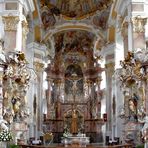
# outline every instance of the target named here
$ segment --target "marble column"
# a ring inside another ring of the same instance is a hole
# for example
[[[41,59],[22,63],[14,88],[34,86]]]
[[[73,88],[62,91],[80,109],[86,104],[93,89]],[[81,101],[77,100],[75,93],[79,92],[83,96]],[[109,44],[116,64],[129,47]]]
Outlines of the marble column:
[[[48,77],[47,75],[48,89],[47,88],[46,93],[47,107],[47,114],[46,118],[49,119],[51,118],[50,113],[50,108],[52,104],[51,96],[52,98],[51,94],[52,86],[52,79],[48,78]]]
[[[85,87],[86,99],[89,100],[87,106],[87,115],[86,115],[88,119],[92,118],[92,107],[91,109],[92,105],[92,102],[91,93],[92,81],[90,79],[86,79],[85,82]]]
[[[0,67],[0,118],[2,118],[3,106],[3,90],[2,86],[3,74],[3,67]],[[2,53],[3,49],[3,34],[2,36],[3,31],[2,22],[0,17],[0,34],[1,32],[0,39],[0,55]]]
[[[107,63],[106,65],[105,63],[106,72],[105,70],[106,74],[106,84],[107,82],[106,87],[106,110],[107,116],[106,131],[106,135],[112,137],[112,104],[111,100],[112,94],[112,77],[114,73],[114,68],[115,64],[113,63]]]
[[[135,50],[139,48],[141,49],[145,49],[146,47],[145,32],[145,27],[147,20],[147,18],[141,18],[140,16],[136,16],[138,17],[134,17],[132,20],[133,28],[133,44],[134,42],[133,46],[133,50]]]
[[[128,22],[124,21],[126,22],[123,22],[121,29],[121,34],[123,38],[124,54],[125,53],[124,55],[126,55],[126,53],[127,53],[129,48],[128,43],[129,45],[128,38]]]
[[[61,117],[61,98],[63,94],[62,95],[63,90],[62,86],[63,88],[63,80],[61,79],[55,79],[54,82],[55,87],[56,91],[55,89],[56,96],[55,101],[55,114],[57,119],[60,119]]]
[[[2,86],[3,74],[3,69],[4,68],[0,67],[0,118],[2,118],[3,108],[3,90]]]
[[[148,115],[148,79],[146,79],[145,84],[145,102],[146,112],[147,117]],[[145,65],[146,71],[147,76],[148,74],[148,62],[146,66]]]
[[[97,81],[96,79],[96,84],[97,90],[96,88],[97,96],[97,104],[96,108],[97,114],[97,118],[101,118],[101,101],[102,97],[101,99],[102,95],[101,93],[102,93],[100,89],[101,79],[102,81],[101,76],[98,76]]]
[[[2,9],[3,12],[1,13],[2,15],[2,19],[4,24],[5,36],[4,40],[5,42],[5,50],[8,51],[13,51],[15,50],[20,51],[25,50],[26,46],[26,36],[28,32],[28,24],[26,18],[28,12],[26,12],[26,10],[31,11],[35,10],[34,9],[34,3],[29,0],[29,2],[24,2],[22,6],[22,3],[20,1],[12,0],[12,4],[14,2],[16,5],[17,9],[14,10],[16,11],[11,11],[15,8],[12,8],[12,10],[7,10],[7,8],[5,6],[7,2],[8,1],[3,1],[5,2],[0,4],[3,6]]]
[[[146,106],[146,115],[148,117],[148,79],[146,79],[146,81],[145,81],[145,106]],[[144,148],[147,148],[148,147],[148,136],[147,135],[148,135],[148,133],[146,133],[146,138],[145,138],[145,145],[144,145]],[[145,66],[145,73],[148,75],[148,62],[147,65]],[[147,128],[146,132],[148,132],[148,128]],[[146,121],[147,122],[147,121]],[[146,124],[147,124],[147,123]]]
[[[5,43],[4,42],[5,50],[8,51],[12,51],[13,49],[13,52],[16,48],[16,44],[18,44],[17,37],[16,38],[17,34],[17,27],[20,20],[19,16],[2,16],[3,21],[4,25],[5,37],[4,39]]]
[[[42,107],[43,97],[42,99],[43,95],[43,78],[44,64],[40,62],[36,61],[34,61],[34,67],[37,74],[37,99],[38,97],[37,101],[38,99],[37,105],[38,103],[37,108],[37,122],[38,120],[37,125],[37,132],[38,130],[36,137],[42,136],[41,135],[42,131],[43,119]]]

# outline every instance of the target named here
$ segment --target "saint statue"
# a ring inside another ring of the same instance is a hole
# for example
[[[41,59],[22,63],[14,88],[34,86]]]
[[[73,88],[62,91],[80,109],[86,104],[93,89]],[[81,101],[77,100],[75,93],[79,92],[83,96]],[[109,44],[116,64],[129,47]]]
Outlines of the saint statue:
[[[134,99],[130,99],[129,102],[129,117],[130,121],[138,121],[137,112],[137,101]]]
[[[77,134],[78,132],[78,128],[77,121],[78,123],[77,119],[78,120],[77,114],[75,108],[72,113],[72,117],[71,128],[71,133],[73,134]]]

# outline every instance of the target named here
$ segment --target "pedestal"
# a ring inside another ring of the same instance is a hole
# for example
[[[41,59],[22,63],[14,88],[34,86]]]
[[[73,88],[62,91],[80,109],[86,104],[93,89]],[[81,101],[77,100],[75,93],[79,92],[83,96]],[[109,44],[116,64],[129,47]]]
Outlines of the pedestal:
[[[146,142],[145,141],[144,148],[147,148],[148,146],[148,142]]]
[[[7,148],[7,142],[0,142],[0,148]]]

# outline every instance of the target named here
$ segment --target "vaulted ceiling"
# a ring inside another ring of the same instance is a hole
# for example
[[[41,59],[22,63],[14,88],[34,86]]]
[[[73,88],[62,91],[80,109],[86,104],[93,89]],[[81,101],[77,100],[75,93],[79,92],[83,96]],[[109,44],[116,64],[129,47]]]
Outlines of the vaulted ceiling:
[[[57,49],[57,37],[59,40],[59,36],[63,35],[64,39],[62,40],[67,40],[66,37],[67,31],[73,32],[74,31],[78,31],[80,36],[77,40],[81,39],[84,32],[84,30],[87,37],[87,38],[91,38],[93,35],[93,39],[91,39],[91,48],[94,50],[101,50],[101,48],[105,43],[107,41],[108,27],[108,19],[112,12],[113,0],[37,0],[39,1],[34,0],[36,10],[33,14],[35,27],[35,39],[39,42],[44,43],[47,45],[49,54],[50,56],[54,56]],[[85,46],[81,41],[80,45]]]

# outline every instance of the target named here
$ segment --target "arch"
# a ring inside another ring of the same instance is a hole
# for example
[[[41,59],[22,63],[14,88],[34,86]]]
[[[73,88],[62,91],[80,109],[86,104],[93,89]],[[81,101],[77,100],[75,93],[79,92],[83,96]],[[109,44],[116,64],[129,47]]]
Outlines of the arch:
[[[59,32],[70,30],[79,30],[90,32],[94,34],[97,38],[101,38],[105,39],[104,35],[102,34],[100,30],[96,29],[94,29],[91,25],[87,25],[82,23],[73,24],[75,23],[65,23],[64,25],[60,25],[55,27],[55,29],[49,30],[43,37],[41,42],[47,42],[45,41],[49,39],[47,38],[50,38],[55,34]]]

